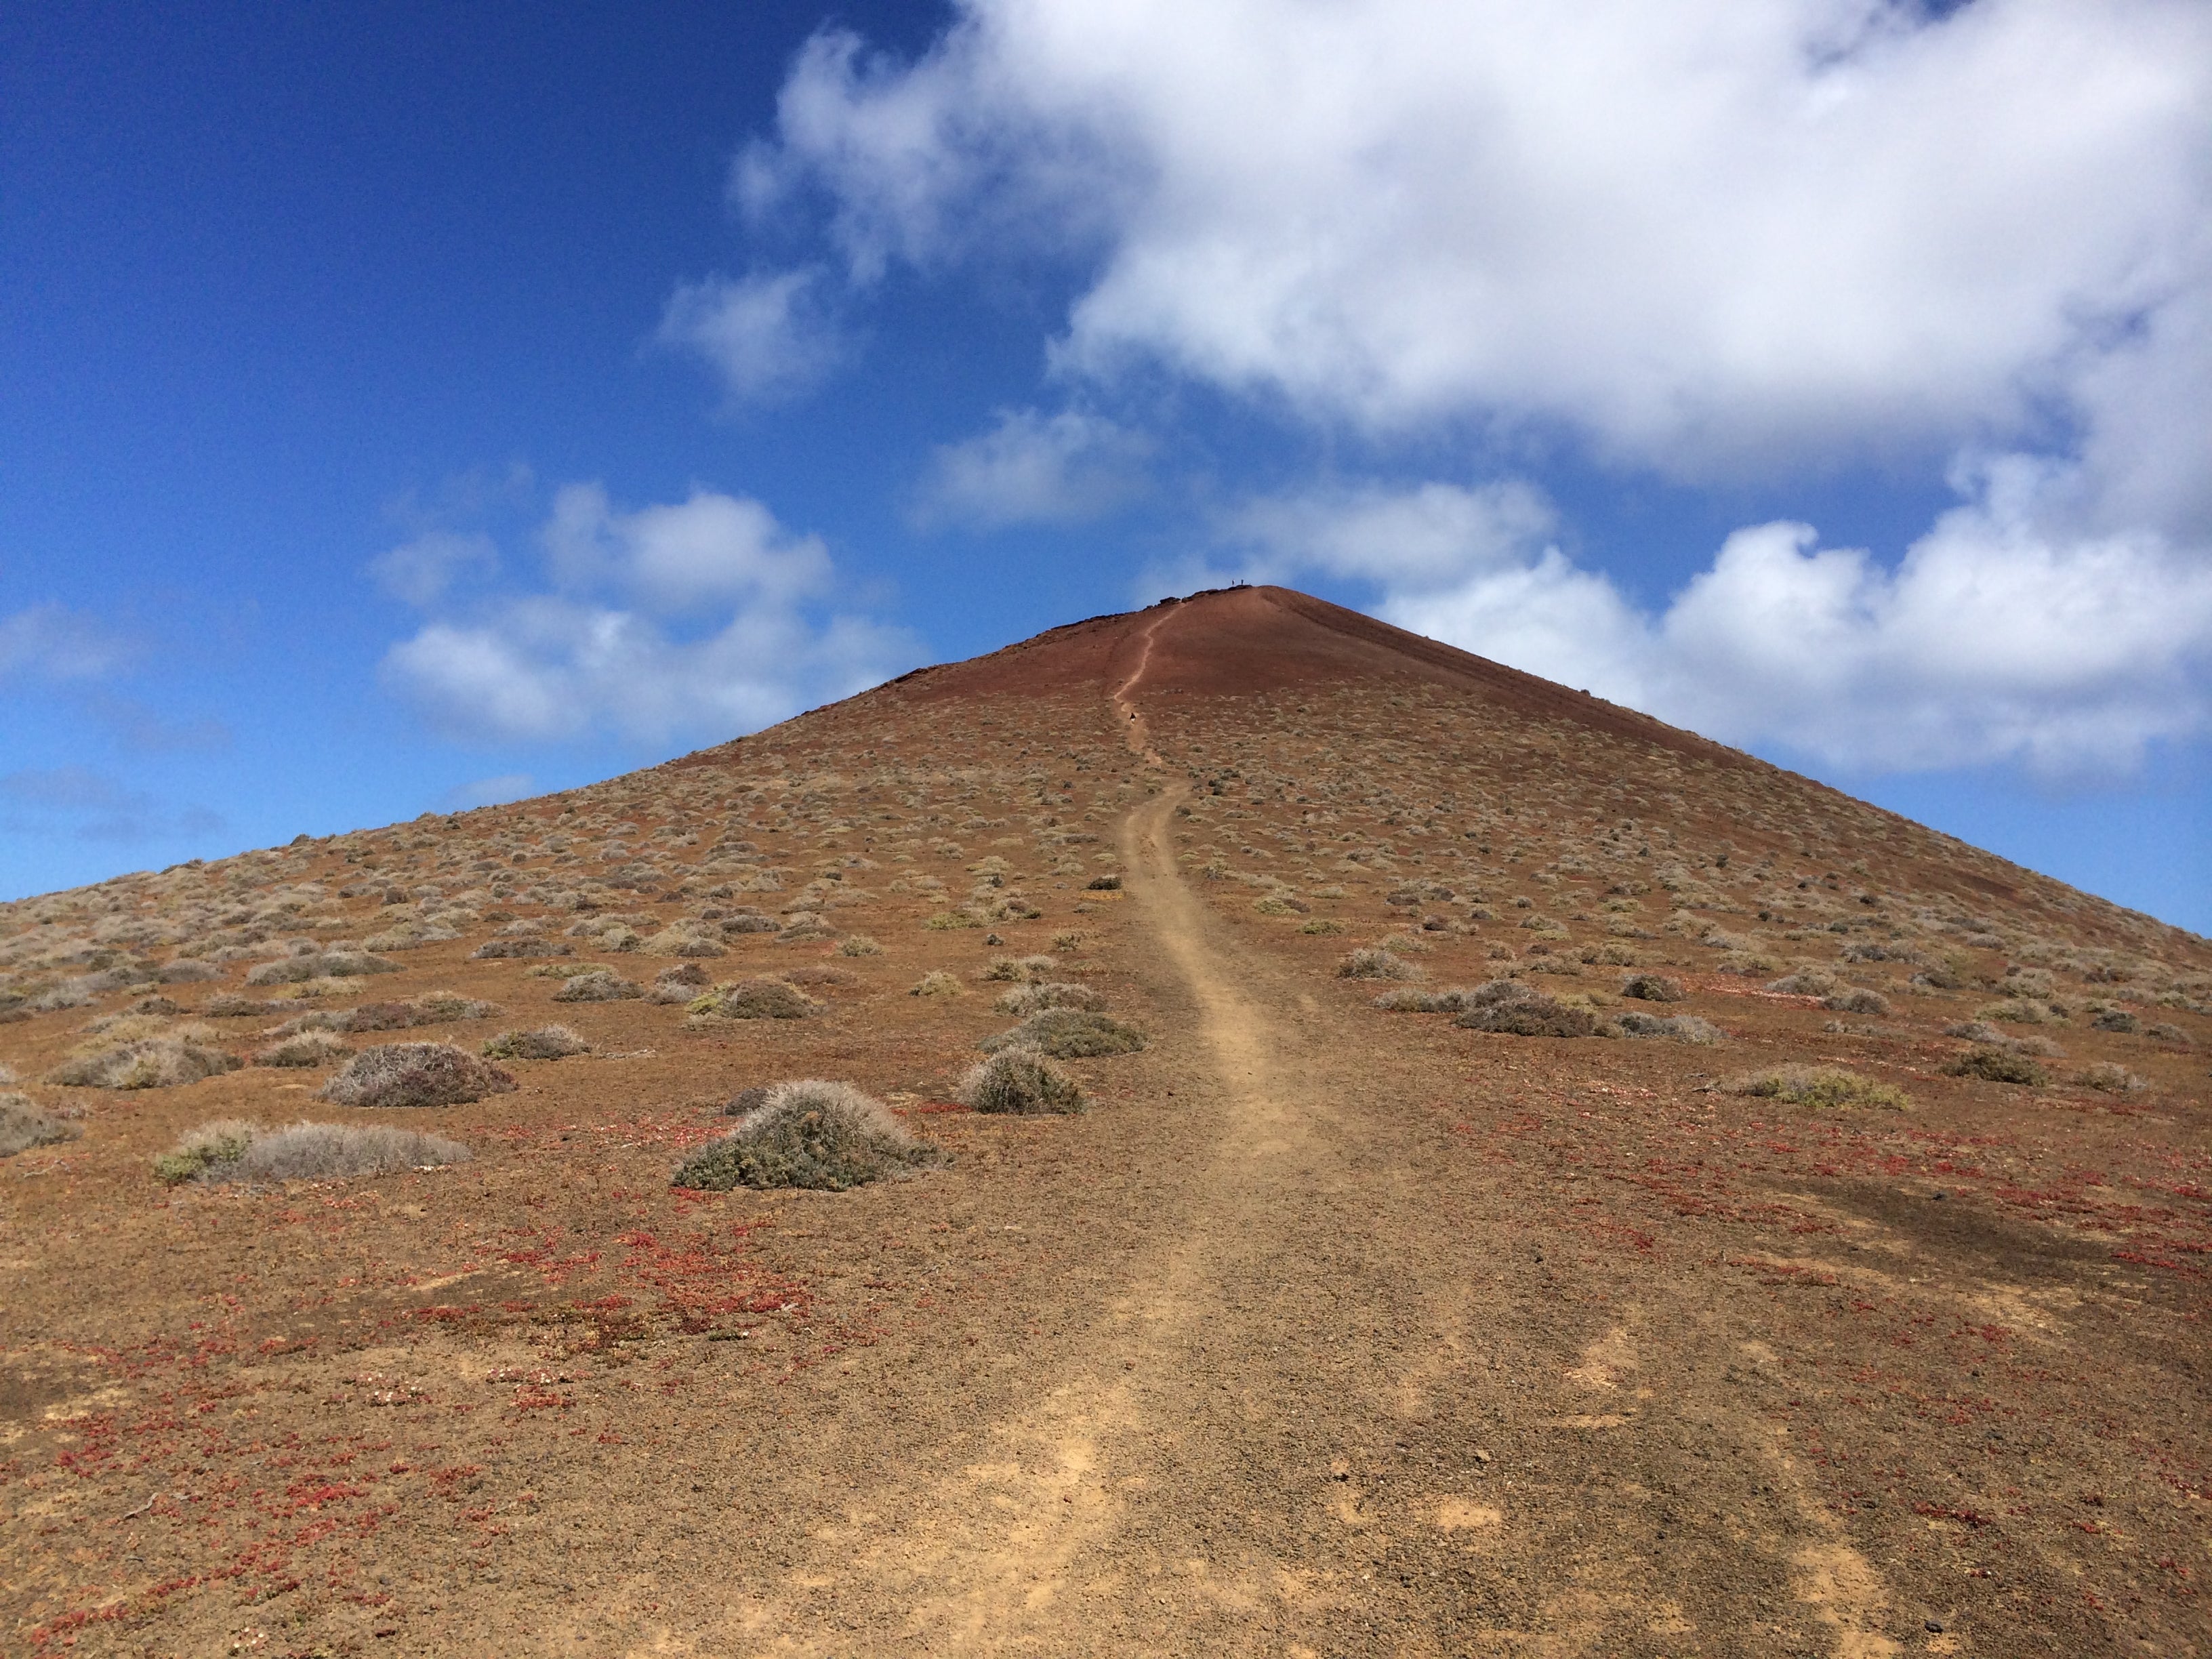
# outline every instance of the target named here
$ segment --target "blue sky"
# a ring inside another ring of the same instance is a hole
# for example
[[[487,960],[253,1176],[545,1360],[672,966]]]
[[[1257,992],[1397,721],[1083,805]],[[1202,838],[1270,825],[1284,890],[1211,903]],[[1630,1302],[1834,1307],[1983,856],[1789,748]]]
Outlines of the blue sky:
[[[1213,7],[979,0],[957,7],[252,7],[184,21],[157,8],[29,5],[0,16],[0,883],[9,895],[600,777],[742,732],[895,672],[1222,579],[1278,579],[1689,725],[2152,914],[2212,933],[2212,24],[2187,3],[1889,5],[1867,0],[1437,7],[1401,0],[1225,0]]]

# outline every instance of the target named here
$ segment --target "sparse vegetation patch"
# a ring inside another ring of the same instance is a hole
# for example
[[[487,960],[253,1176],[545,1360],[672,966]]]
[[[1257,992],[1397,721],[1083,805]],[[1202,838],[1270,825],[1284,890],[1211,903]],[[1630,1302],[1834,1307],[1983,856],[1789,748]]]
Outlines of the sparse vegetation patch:
[[[379,1045],[362,1050],[325,1085],[318,1097],[342,1105],[373,1109],[424,1108],[467,1103],[492,1094],[513,1091],[517,1086],[510,1073],[449,1043],[412,1042]]]
[[[958,1099],[979,1113],[1024,1115],[1077,1113],[1085,1109],[1084,1096],[1076,1080],[1039,1051],[1023,1048],[1008,1048],[995,1054],[969,1070],[960,1085]]]
[[[82,1132],[76,1124],[57,1117],[40,1108],[30,1097],[19,1092],[0,1092],[0,1158],[10,1157],[31,1148],[64,1142],[77,1137]]]
[[[700,1149],[677,1168],[672,1184],[696,1190],[728,1191],[737,1188],[789,1188],[841,1191],[937,1162],[943,1155],[935,1148],[915,1139],[881,1103],[846,1083],[807,1079],[781,1083],[769,1089],[763,1103],[743,1118],[732,1133]]]
[[[556,1024],[529,1030],[511,1030],[501,1033],[485,1043],[481,1053],[488,1060],[557,1060],[590,1052],[592,1044],[567,1025]]]
[[[1057,1006],[1036,1012],[1012,1030],[985,1038],[980,1045],[988,1054],[1014,1048],[1030,1048],[1054,1059],[1095,1058],[1134,1052],[1146,1047],[1146,1037],[1139,1030],[1100,1012]]]
[[[823,1012],[826,1005],[781,978],[759,977],[718,987],[690,1001],[688,1011],[695,1019],[799,1019]]]
[[[1602,1021],[1591,1008],[1557,1000],[1515,980],[1491,981],[1466,995],[1466,1006],[1455,1023],[1460,1027],[1494,1034],[1562,1038],[1618,1035],[1617,1029]]]
[[[1971,1049],[1943,1067],[1945,1074],[2026,1086],[2040,1086],[2049,1080],[2047,1071],[2033,1059],[2018,1048],[1981,1045]]]
[[[211,1046],[212,1032],[204,1026],[185,1026],[166,1035],[138,1037],[120,1042],[97,1042],[80,1048],[49,1074],[48,1081],[66,1085],[127,1091],[179,1086],[240,1068],[242,1062],[228,1051]]]
[[[218,1121],[188,1132],[172,1152],[155,1159],[154,1174],[167,1184],[345,1178],[448,1165],[470,1160],[470,1149],[450,1139],[388,1126],[349,1126],[301,1122],[274,1132],[240,1121]]]
[[[1911,1109],[1911,1097],[1897,1087],[1840,1067],[1790,1065],[1753,1073],[1720,1085],[1728,1093],[1755,1097],[1780,1099],[1790,1103],[1824,1108],[1869,1106],[1897,1110]]]

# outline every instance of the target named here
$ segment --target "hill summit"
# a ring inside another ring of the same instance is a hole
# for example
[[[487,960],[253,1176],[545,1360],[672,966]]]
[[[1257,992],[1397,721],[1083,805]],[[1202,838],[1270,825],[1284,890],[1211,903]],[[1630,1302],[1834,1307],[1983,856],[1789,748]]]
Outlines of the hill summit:
[[[147,873],[0,907],[0,1157],[5,1157],[6,1620],[10,1650],[407,1652],[1069,1653],[2195,1651],[2203,1455],[2212,947],[1747,755],[1287,589],[1242,586],[1070,625],[588,789]]]

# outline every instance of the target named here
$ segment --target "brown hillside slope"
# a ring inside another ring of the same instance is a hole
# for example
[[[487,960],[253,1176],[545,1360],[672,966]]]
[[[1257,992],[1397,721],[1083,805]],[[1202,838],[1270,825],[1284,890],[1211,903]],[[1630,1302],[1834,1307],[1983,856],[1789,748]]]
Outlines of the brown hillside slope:
[[[1087,623],[898,682],[738,742],[573,793],[291,846],[0,907],[1,1155],[0,1306],[0,1648],[28,1652],[908,1654],[2203,1653],[2211,953],[2187,936],[1692,736],[1282,589],[1243,588]],[[743,1089],[808,1076],[856,1084],[948,1159],[843,1192],[671,1187]],[[471,1150],[458,1164],[162,1184],[150,1170],[196,1125],[420,1128]],[[1146,1046],[1065,1059],[1089,1111],[1030,1117],[961,1109],[960,1079],[1027,999],[1102,1005]],[[514,1086],[398,1110],[318,1097],[354,1051],[418,1039],[495,1050]],[[562,1060],[494,1037],[560,1022],[589,1048]]]

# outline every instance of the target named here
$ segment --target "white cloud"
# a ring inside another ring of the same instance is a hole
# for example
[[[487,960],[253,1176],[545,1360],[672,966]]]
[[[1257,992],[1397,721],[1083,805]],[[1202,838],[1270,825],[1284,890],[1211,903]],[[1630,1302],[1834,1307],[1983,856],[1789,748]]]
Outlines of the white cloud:
[[[825,33],[799,58],[782,93],[776,142],[740,161],[738,194],[763,211],[811,179],[834,202],[833,234],[861,281],[896,257],[930,265],[1040,240],[1095,260],[1096,276],[1072,308],[1060,359],[1078,372],[1105,373],[1132,355],[1228,387],[1389,428],[1469,413],[1568,424],[1615,457],[1687,473],[2033,430],[2052,396],[2087,410],[2098,369],[2167,393],[2163,413],[2201,441],[2203,400],[2179,401],[2166,354],[2126,348],[2212,284],[2207,166],[2212,160],[2212,12],[2187,0],[1980,0],[1937,16],[1910,0],[1487,3],[1131,0],[1109,8],[1052,0],[961,0],[958,20],[922,60],[905,69],[869,60],[849,34]]]
[[[374,557],[368,565],[369,573],[387,592],[411,605],[424,609],[437,603],[459,582],[494,575],[500,565],[495,544],[489,535],[430,530]]]
[[[1556,513],[1541,492],[1521,480],[1505,480],[1475,488],[1431,482],[1403,489],[1366,483],[1254,500],[1227,516],[1219,532],[1225,542],[1249,549],[1255,556],[1247,574],[1261,580],[1273,568],[1311,568],[1417,587],[1464,575],[1471,569],[1523,561],[1557,530]]]
[[[121,665],[126,653],[124,645],[91,618],[57,604],[42,604],[0,617],[0,678],[59,681],[100,678]]]
[[[795,397],[814,387],[837,368],[848,356],[848,345],[824,292],[824,274],[817,269],[732,277],[717,276],[678,286],[666,304],[656,337],[660,343],[696,353],[716,369],[732,397],[744,403],[772,403]]]
[[[1374,579],[1383,586],[1378,613],[1401,625],[1736,744],[1773,744],[1850,769],[1905,770],[2012,762],[2050,779],[2120,775],[2137,768],[2148,744],[2212,732],[2212,566],[2148,532],[2053,537],[2047,502],[2069,495],[2069,478],[2012,458],[1966,481],[1972,494],[1887,570],[1863,550],[1822,548],[1812,526],[1779,522],[1737,531],[1705,569],[1655,614],[1640,611],[1607,579],[1541,543],[1539,505],[1511,485],[1477,493],[1440,485],[1254,503],[1230,522],[1230,533],[1249,543],[1249,526],[1287,524],[1245,574],[1289,575],[1304,568]],[[1516,502],[1503,537],[1483,500]]]
[[[556,492],[552,515],[541,531],[550,591],[501,594],[464,612],[437,617],[386,654],[383,678],[443,731],[470,738],[558,742],[608,730],[639,742],[726,738],[872,684],[916,660],[919,647],[907,634],[854,616],[818,613],[834,591],[834,568],[819,538],[789,535],[761,503],[700,489],[683,502],[618,512],[598,484],[572,484]]]
[[[936,448],[913,516],[923,526],[957,522],[991,529],[1021,524],[1074,524],[1099,518],[1140,494],[1146,487],[1145,465],[1154,447],[1149,438],[1100,416],[1066,410],[1048,416],[1027,409],[1001,410],[993,428],[967,441]]]
[[[790,536],[759,501],[698,489],[680,504],[652,506],[626,514],[612,511],[603,487],[582,483],[559,489],[543,538],[557,582],[570,589],[611,583],[642,607],[660,614],[675,614],[729,603],[781,605],[824,591],[832,575],[830,556],[819,538]]]
[[[1050,362],[1063,381],[1101,386],[1154,369],[1369,441],[1566,446],[1612,469],[1699,484],[1876,466],[1952,477],[1960,500],[1893,563],[1779,524],[1741,530],[1707,571],[1655,613],[1556,548],[1545,498],[1521,487],[1322,489],[1248,504],[1214,526],[1214,547],[1255,574],[1317,569],[1376,584],[1393,618],[1740,742],[1774,742],[1849,767],[1940,767],[2011,760],[2050,775],[2127,769],[2154,743],[2212,730],[2212,9],[2194,0],[1681,0],[1435,5],[1432,0],[957,0],[954,23],[912,64],[871,58],[848,33],[825,31],[793,64],[772,137],[741,158],[734,188],[757,217],[826,198],[830,242],[862,285],[899,260],[930,270],[1055,254],[1078,278]]]

